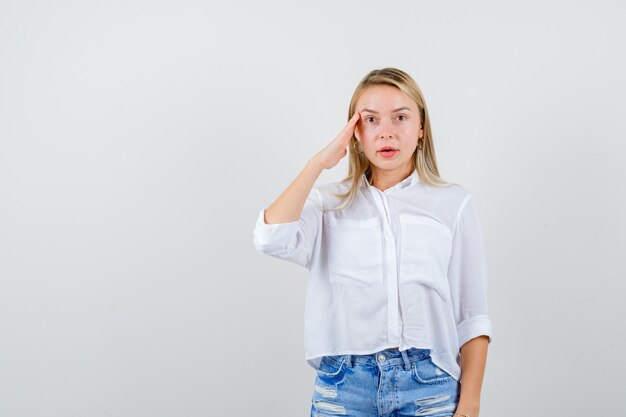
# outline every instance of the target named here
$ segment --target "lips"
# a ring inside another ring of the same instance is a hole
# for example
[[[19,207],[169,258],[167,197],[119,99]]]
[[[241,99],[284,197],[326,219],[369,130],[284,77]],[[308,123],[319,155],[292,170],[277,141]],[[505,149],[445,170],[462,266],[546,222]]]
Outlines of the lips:
[[[378,154],[383,158],[388,159],[393,158],[399,151],[395,148],[387,146],[378,150]]]

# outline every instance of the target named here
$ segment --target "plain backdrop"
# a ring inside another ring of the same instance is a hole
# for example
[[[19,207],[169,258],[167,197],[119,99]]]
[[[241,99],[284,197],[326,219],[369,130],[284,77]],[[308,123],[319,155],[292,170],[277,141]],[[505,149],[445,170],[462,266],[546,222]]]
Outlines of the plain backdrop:
[[[336,136],[347,121],[348,102],[359,80],[372,69],[393,66],[411,74],[423,90],[431,116],[437,158],[442,176],[465,187],[475,198],[483,230],[489,269],[488,300],[494,331],[483,385],[480,417],[565,416],[613,416],[623,414],[625,359],[626,152],[624,26],[624,2],[527,1],[521,2],[329,1],[325,2],[97,1],[0,1],[0,417],[306,416],[309,412],[315,373],[304,361],[303,306],[308,270],[258,253],[251,236],[259,210],[270,205],[304,167],[305,162]],[[347,172],[347,157],[317,180],[319,184],[341,179]]]

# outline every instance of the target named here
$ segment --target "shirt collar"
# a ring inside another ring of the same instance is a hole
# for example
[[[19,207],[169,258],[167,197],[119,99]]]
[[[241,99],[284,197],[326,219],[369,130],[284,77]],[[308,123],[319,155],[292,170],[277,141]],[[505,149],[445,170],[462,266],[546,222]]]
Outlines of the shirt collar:
[[[386,191],[397,188],[406,188],[412,185],[412,184],[416,184],[420,182],[419,179],[419,175],[415,169],[409,176],[393,186],[386,190]],[[362,183],[365,187],[372,188],[377,188],[370,184],[364,172],[362,175]]]

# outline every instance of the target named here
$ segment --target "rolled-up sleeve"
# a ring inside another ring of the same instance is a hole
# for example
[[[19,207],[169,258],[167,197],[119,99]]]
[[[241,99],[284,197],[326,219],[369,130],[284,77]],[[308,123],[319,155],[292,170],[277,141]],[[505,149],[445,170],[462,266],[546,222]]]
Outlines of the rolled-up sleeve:
[[[492,337],[492,324],[488,314],[487,297],[487,266],[479,218],[472,197],[468,194],[461,205],[457,215],[457,219],[452,242],[452,253],[448,270],[448,279],[450,287],[452,304],[458,336],[459,347],[474,338],[483,335],[488,336],[490,344]]]
[[[267,224],[264,219],[265,208],[259,212],[253,234],[253,239],[255,247],[260,253],[268,255],[294,263],[309,269],[315,252],[316,242],[318,231],[321,226],[323,209],[323,205],[320,193],[317,188],[313,188],[304,204],[299,220],[286,223]]]

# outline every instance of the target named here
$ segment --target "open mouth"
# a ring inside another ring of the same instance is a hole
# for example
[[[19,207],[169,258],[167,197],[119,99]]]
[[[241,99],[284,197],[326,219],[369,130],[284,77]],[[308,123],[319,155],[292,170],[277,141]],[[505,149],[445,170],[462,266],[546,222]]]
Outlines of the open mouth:
[[[379,150],[378,153],[382,158],[389,159],[395,157],[395,155],[399,152],[398,149],[397,149],[390,147],[384,147]]]
[[[386,147],[379,150],[380,153],[390,153],[398,151],[394,148],[388,147]]]

